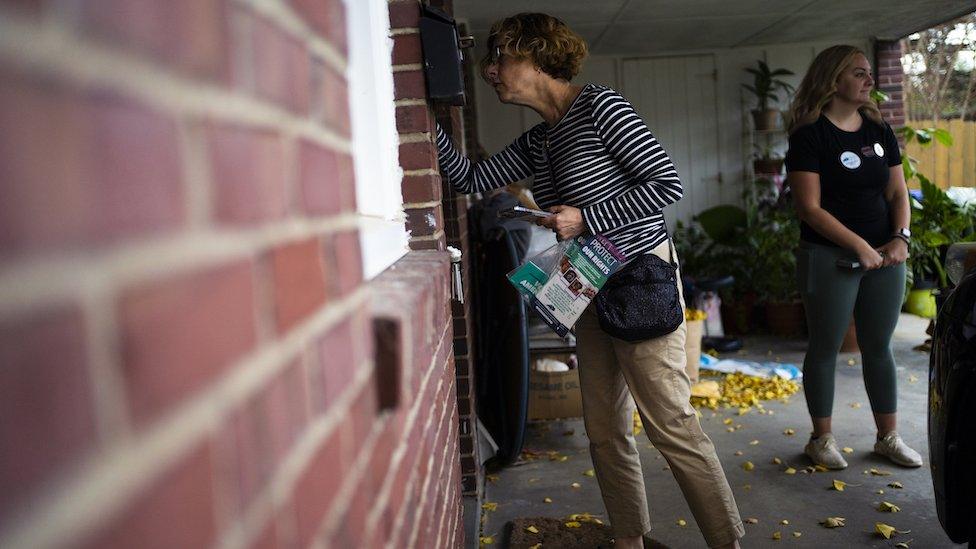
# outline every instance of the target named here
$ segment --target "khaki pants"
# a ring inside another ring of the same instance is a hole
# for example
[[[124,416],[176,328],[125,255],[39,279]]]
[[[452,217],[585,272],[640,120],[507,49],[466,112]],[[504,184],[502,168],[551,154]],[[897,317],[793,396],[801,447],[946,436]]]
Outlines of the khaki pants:
[[[577,346],[585,426],[596,475],[615,537],[639,536],[651,530],[643,475],[632,427],[635,401],[648,437],[667,461],[709,546],[714,547],[730,543],[745,533],[734,498],[712,443],[702,429],[690,401],[690,382],[685,370],[685,323],[671,334],[638,343],[631,343],[611,337],[600,329],[594,304],[590,305],[576,323]],[[669,246],[666,242],[651,252],[666,260]]]

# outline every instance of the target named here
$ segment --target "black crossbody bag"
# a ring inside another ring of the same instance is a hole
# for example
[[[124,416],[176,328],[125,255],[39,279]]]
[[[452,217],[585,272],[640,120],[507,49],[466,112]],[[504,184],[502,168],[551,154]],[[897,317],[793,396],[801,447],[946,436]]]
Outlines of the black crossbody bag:
[[[601,330],[612,336],[633,343],[666,335],[676,330],[684,320],[684,312],[681,306],[677,282],[677,265],[674,260],[673,246],[668,234],[669,261],[665,261],[652,253],[644,254],[634,259],[609,278],[596,296],[596,309]]]

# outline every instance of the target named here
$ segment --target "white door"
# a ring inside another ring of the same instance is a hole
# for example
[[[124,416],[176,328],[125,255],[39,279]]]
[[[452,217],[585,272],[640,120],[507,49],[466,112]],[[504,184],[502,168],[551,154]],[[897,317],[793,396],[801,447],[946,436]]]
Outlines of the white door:
[[[693,216],[707,208],[728,202],[727,197],[723,197],[723,185],[720,174],[715,59],[712,55],[623,59],[621,93],[631,102],[673,160],[683,184],[684,194],[682,200],[666,209],[665,215],[672,230],[676,219],[690,221]]]

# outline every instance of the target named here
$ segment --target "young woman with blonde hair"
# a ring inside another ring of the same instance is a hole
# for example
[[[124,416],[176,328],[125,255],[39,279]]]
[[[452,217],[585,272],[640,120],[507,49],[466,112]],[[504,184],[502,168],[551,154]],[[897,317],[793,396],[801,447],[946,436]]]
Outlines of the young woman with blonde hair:
[[[897,139],[870,96],[874,83],[871,66],[864,52],[846,44],[825,49],[814,59],[799,88],[791,110],[792,119],[786,165],[796,209],[801,222],[801,240],[797,255],[797,278],[807,315],[810,337],[803,367],[804,391],[814,430],[805,451],[813,462],[837,470],[848,466],[832,433],[831,422],[837,354],[853,313],[862,360],[863,376],[878,432],[873,451],[904,467],[919,467],[922,457],[905,444],[896,431],[896,373],[890,342],[901,308],[906,272],[905,263],[908,253],[910,210]],[[856,262],[857,268],[840,267],[844,260]]]
[[[651,253],[666,260],[671,253],[661,209],[682,197],[681,181],[669,157],[628,101],[611,88],[590,84],[579,86],[571,83],[588,51],[585,42],[557,18],[541,13],[522,13],[497,22],[489,32],[488,54],[482,63],[483,74],[501,102],[532,107],[544,120],[493,156],[475,164],[459,153],[439,126],[436,134],[442,175],[460,192],[484,192],[533,175],[533,193],[540,206],[555,213],[542,223],[566,240],[587,231],[607,237],[629,258]],[[617,549],[640,548],[650,525],[644,479],[632,425],[635,401],[651,442],[666,457],[709,547],[735,548],[744,531],[735,501],[711,441],[702,430],[690,401],[690,383],[685,371],[685,324],[670,334],[635,343],[614,338],[601,331],[593,303],[575,324],[584,420],[597,480],[608,512]]]

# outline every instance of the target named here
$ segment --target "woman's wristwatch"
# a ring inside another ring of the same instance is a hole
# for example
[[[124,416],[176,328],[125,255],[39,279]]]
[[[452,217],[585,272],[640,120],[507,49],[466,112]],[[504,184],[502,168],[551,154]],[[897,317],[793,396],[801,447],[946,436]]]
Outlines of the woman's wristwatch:
[[[911,232],[908,228],[900,228],[892,234],[892,238],[898,238],[902,240],[907,244],[910,244]]]

